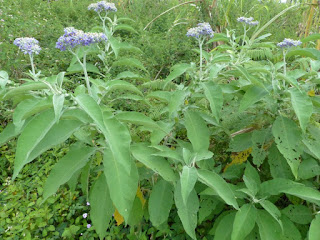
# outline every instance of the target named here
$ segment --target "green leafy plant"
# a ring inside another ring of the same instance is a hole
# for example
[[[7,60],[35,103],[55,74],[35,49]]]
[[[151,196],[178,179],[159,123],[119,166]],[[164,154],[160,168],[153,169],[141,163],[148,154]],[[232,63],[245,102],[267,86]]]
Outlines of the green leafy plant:
[[[262,46],[276,54],[279,50],[273,42],[264,42],[269,35],[257,36],[269,23],[261,27],[249,41],[246,26],[244,34],[238,38],[235,30],[214,35],[209,23],[201,23],[186,34],[198,43],[199,63],[178,63],[164,80],[146,81],[150,77],[143,64],[129,54],[124,57],[120,53],[129,49],[137,52],[142,51],[114,36],[114,31],[126,31],[135,32],[131,26],[117,23],[129,20],[101,15],[98,9],[103,28],[94,26],[93,31],[100,31],[99,36],[105,34],[108,39],[103,46],[92,40],[89,47],[81,41],[90,35],[78,31],[71,35],[77,42],[69,39],[63,42],[74,57],[67,71],[48,77],[39,76],[32,81],[15,87],[3,72],[1,97],[3,101],[11,100],[16,105],[13,120],[0,134],[0,144],[18,136],[13,176],[13,180],[19,178],[21,170],[43,153],[73,136],[68,151],[54,166],[45,183],[41,199],[42,204],[52,197],[61,185],[80,182],[82,190],[90,204],[90,217],[94,228],[100,239],[107,237],[107,232],[113,215],[119,225],[124,221],[133,231],[132,238],[143,237],[141,222],[150,220],[154,227],[171,236],[169,222],[177,231],[181,227],[183,236],[187,235],[193,239],[204,238],[241,240],[246,239],[289,239],[316,238],[320,203],[319,182],[319,109],[318,86],[320,57],[315,49],[290,48],[286,54],[286,60],[278,59],[256,61],[246,52]],[[72,91],[63,88],[67,75],[84,72],[85,85],[81,84]],[[71,238],[79,233],[79,228],[71,224],[62,237]],[[103,65],[100,69],[85,59],[87,55],[95,55]],[[225,43],[213,49],[209,47],[211,42],[221,41]],[[102,10],[109,14],[110,8],[102,2]],[[93,176],[94,182],[90,185],[89,176]],[[139,106],[130,106],[131,101]],[[115,59],[111,66],[110,59]]]

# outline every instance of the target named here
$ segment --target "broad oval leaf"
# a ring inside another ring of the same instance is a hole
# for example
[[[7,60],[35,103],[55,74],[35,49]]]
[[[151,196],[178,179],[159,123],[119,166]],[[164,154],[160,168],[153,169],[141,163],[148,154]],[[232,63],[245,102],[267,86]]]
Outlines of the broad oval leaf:
[[[270,240],[281,239],[281,229],[278,224],[266,211],[262,210],[258,210],[257,224],[258,224],[260,236],[261,240]]]
[[[111,80],[106,83],[106,87],[108,91],[120,90],[124,90],[133,92],[138,94],[142,96],[143,96],[142,92],[136,87],[132,84],[123,80]]]
[[[142,144],[136,144],[131,147],[131,149],[132,153],[135,158],[146,166],[154,171],[164,178],[166,181],[170,181],[173,182],[177,180],[177,177],[174,172],[169,163],[163,157],[155,156],[153,154],[158,152],[158,151],[145,145],[145,144],[140,143]]]
[[[107,233],[106,231],[108,227],[114,211],[114,207],[110,197],[109,190],[107,184],[106,178],[104,174],[101,174],[98,179],[94,183],[90,193],[90,218],[92,221],[94,227],[101,240],[105,237]]]
[[[40,82],[29,82],[31,83],[26,83],[18,87],[14,88],[10,90],[4,95],[3,100],[6,100],[16,96],[20,94],[34,90],[39,90],[46,89],[50,88],[44,83]]]
[[[211,188],[215,190],[218,195],[229,205],[233,206],[234,208],[238,210],[239,208],[238,204],[235,197],[233,190],[231,189],[226,181],[216,173],[214,171],[202,170],[198,170],[198,174],[199,180]]]
[[[183,201],[186,205],[189,196],[192,190],[193,190],[198,178],[197,171],[198,170],[194,167],[192,167],[184,166],[180,177],[181,187],[181,192]]]
[[[95,148],[90,147],[83,145],[77,144],[72,146],[67,154],[55,164],[44,186],[43,198],[43,202],[49,197],[55,193],[61,185],[69,181],[73,174],[80,169],[84,167],[89,160],[90,156],[95,152]]]
[[[183,64],[178,64],[172,67],[172,70],[165,80],[165,84],[164,88],[172,81],[183,74],[184,73],[190,68],[190,64],[182,63]]]
[[[121,121],[128,122],[135,124],[144,126],[148,128],[160,130],[162,129],[158,124],[149,117],[143,114],[144,113],[135,112],[131,112],[127,111],[125,112],[121,112],[116,115],[116,118]]]
[[[146,69],[143,65],[138,59],[132,58],[123,58],[117,61],[113,62],[112,66],[114,67],[123,66],[128,67],[132,67],[137,68],[146,72],[148,71]]]
[[[277,147],[282,154],[286,159],[288,163],[295,178],[297,178],[298,173],[298,169],[300,162],[299,158],[303,150],[301,146],[302,140],[301,134],[299,129],[295,123],[295,122],[288,118],[282,116],[278,116],[274,123],[273,122],[272,131]]]
[[[231,236],[231,240],[244,240],[250,233],[253,229],[255,225],[257,214],[257,209],[251,204],[244,204],[238,211],[235,216],[235,218],[233,224],[233,228]]]
[[[175,204],[178,210],[178,214],[184,228],[186,232],[192,239],[196,239],[195,229],[197,225],[197,213],[199,209],[199,200],[197,194],[195,190],[192,190],[191,194],[190,194],[186,204],[184,202],[182,198],[180,180],[176,185],[174,194]]]
[[[148,204],[148,208],[150,216],[150,219],[153,225],[157,227],[159,226],[168,220],[169,215],[173,202],[173,185],[162,179],[161,178],[153,187],[150,196]]]
[[[76,99],[80,106],[93,120],[103,134],[109,146],[114,157],[122,166],[127,172],[129,175],[132,160],[130,154],[130,147],[131,137],[128,129],[115,118],[112,116],[103,116],[102,111],[100,107],[93,98],[86,94],[81,94],[76,97]]]
[[[211,110],[217,122],[221,121],[220,120],[220,114],[222,109],[223,103],[223,95],[221,87],[219,85],[215,84],[212,82],[208,82],[203,84],[202,85],[205,95],[208,100],[210,104]]]
[[[198,152],[207,151],[209,147],[210,141],[210,135],[209,130],[205,122],[197,112],[194,112],[189,110],[187,111],[186,111],[184,115],[185,117],[185,124],[187,131],[187,135],[192,144],[194,152]]]
[[[308,236],[309,238],[309,240],[318,240],[320,235],[320,214],[317,214],[316,216],[311,223],[309,230]]]
[[[55,122],[54,112],[50,109],[35,116],[26,126],[18,139],[17,143],[17,147],[15,160],[14,167],[13,179],[15,179],[24,165],[28,163],[28,159],[31,153],[39,143],[45,136],[50,129],[51,129]]]
[[[265,96],[269,93],[264,89],[264,88],[256,86],[253,86],[249,88],[244,95],[240,103],[239,111],[243,111],[245,110],[252,105],[259,101]]]
[[[291,102],[294,110],[298,118],[300,123],[301,129],[305,132],[309,121],[311,116],[313,112],[313,105],[311,100],[307,93],[294,88],[289,91],[291,95]]]
[[[104,173],[106,177],[112,201],[116,208],[126,221],[128,221],[135,197],[137,191],[139,178],[137,169],[135,164],[131,160],[130,173],[127,172],[120,163],[115,157],[110,149],[106,149],[103,160],[104,168]]]
[[[62,120],[52,126],[52,127],[43,138],[30,154],[27,161],[29,163],[44,152],[53,147],[61,143],[62,143],[70,137],[82,124],[82,122],[75,120]]]
[[[311,209],[306,206],[302,205],[292,205],[292,204],[287,207],[283,209],[282,208],[282,213],[288,217],[291,221],[300,224],[310,224],[313,218]]]

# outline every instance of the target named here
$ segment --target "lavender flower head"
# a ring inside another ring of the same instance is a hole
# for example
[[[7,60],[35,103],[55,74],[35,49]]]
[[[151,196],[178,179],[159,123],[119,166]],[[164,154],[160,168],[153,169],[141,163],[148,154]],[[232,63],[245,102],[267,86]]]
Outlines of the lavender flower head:
[[[214,35],[214,33],[210,25],[211,24],[204,22],[206,23],[200,23],[196,26],[198,27],[190,28],[188,31],[186,35],[189,37],[194,37],[198,39],[199,38],[202,36],[208,36],[212,38]]]
[[[281,42],[276,45],[281,48],[288,48],[294,46],[298,46],[302,44],[303,43],[299,40],[295,40],[286,38]]]
[[[91,228],[91,224],[87,224],[87,227],[88,229]]]
[[[81,30],[78,30],[72,27],[68,27],[64,29],[64,35],[60,37],[59,38],[56,44],[56,48],[60,49],[61,51],[70,50],[78,46],[88,46],[92,44],[98,43],[103,41],[107,41],[107,38],[105,34],[101,33],[86,33]]]
[[[25,38],[16,38],[14,41],[14,45],[18,46],[21,51],[25,54],[29,54],[30,55],[35,54],[39,54],[41,50],[41,46],[40,48],[39,43],[35,38],[23,37]]]
[[[247,17],[240,17],[236,20],[239,22],[245,23],[246,24],[254,26],[254,25],[258,25],[259,23],[259,21],[254,21],[253,17],[245,18]]]
[[[90,4],[88,7],[88,10],[94,10],[94,11],[99,13],[104,11],[107,12],[117,12],[117,9],[114,3],[109,3],[105,1],[101,1],[99,2]]]

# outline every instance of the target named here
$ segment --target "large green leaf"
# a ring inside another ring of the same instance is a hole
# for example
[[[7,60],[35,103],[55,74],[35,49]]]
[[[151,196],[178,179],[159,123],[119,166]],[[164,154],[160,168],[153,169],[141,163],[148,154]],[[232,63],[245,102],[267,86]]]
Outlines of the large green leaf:
[[[247,163],[247,164],[243,178],[244,182],[246,186],[253,194],[254,195],[256,195],[259,189],[260,183],[261,183],[259,175],[256,169],[248,162]]]
[[[281,239],[281,229],[278,224],[272,217],[272,216],[267,213],[266,211],[262,210],[258,210],[257,224],[258,224],[260,236],[261,240],[270,240]]]
[[[273,143],[269,151],[268,158],[268,164],[269,162],[271,176],[274,178],[282,178],[293,179],[294,177],[290,168],[286,160],[283,156],[279,151],[275,143]]]
[[[62,120],[52,126],[52,127],[43,138],[35,148],[33,149],[28,158],[27,163],[31,162],[33,160],[44,152],[53,147],[64,142],[66,140],[82,125],[82,122],[75,120]]]
[[[217,122],[221,121],[220,120],[220,114],[222,109],[223,103],[223,95],[221,87],[219,85],[215,84],[212,82],[208,82],[201,85],[204,90],[205,95],[208,100],[210,104],[211,110]]]
[[[15,137],[20,134],[20,133],[22,130],[21,128],[20,131],[16,131],[16,128],[14,124],[13,123],[9,123],[6,127],[0,134],[0,146],[1,146],[6,143],[11,139]]]
[[[260,186],[260,191],[259,193],[264,197],[272,195],[278,195],[282,193],[284,193],[292,195],[313,203],[314,203],[320,206],[320,192],[315,189],[306,186],[300,183],[295,182],[287,179],[283,179],[279,178],[263,182]]]
[[[320,33],[316,34],[318,33],[314,34],[313,34],[306,37],[302,39],[301,40],[302,43],[305,43],[310,41],[314,41],[320,39]]]
[[[111,198],[113,203],[119,212],[124,218],[127,222],[128,221],[132,206],[135,199],[136,193],[137,191],[139,178],[137,169],[135,163],[131,162],[130,170],[131,169],[129,174],[123,167],[117,159],[112,153],[110,149],[106,149],[103,160],[104,164],[104,173],[106,177],[110,193]]]
[[[281,219],[280,220],[281,214],[281,213],[277,207],[271,202],[267,200],[263,199],[262,198],[259,202],[262,207],[278,222],[281,228],[282,229],[283,229],[283,225]]]
[[[64,106],[65,96],[64,94],[59,95],[55,94],[54,96],[53,94],[53,105],[55,114],[55,118],[57,122],[60,118],[63,107]]]
[[[25,164],[28,163],[28,159],[31,153],[39,143],[45,136],[50,129],[51,129],[55,122],[55,116],[53,110],[48,110],[35,116],[26,126],[18,139],[17,144],[16,156],[15,160],[14,167],[13,179],[15,179]]]
[[[234,219],[232,232],[231,236],[231,240],[244,240],[250,233],[253,229],[255,225],[257,214],[257,209],[251,204],[244,204],[236,214]]]
[[[302,240],[302,237],[300,232],[294,223],[287,218],[287,217],[283,215],[281,218],[281,220],[283,224],[283,232],[281,240]]]
[[[9,80],[9,76],[7,72],[5,71],[0,71],[0,88],[4,88],[7,83]]]
[[[125,31],[135,33],[137,34],[138,33],[132,26],[125,24],[119,24],[114,27],[114,32],[119,31]]]
[[[3,100],[6,100],[16,96],[20,94],[21,94],[34,90],[39,90],[46,89],[50,88],[44,83],[40,82],[29,82],[31,83],[26,83],[18,87],[16,87],[10,90],[4,95]]]
[[[123,80],[119,80],[115,79],[117,80],[112,80],[107,82],[106,85],[106,87],[108,91],[123,90],[130,91],[138,94],[142,96],[143,96],[142,92],[135,86],[132,84]]]
[[[198,174],[199,180],[211,188],[215,190],[220,197],[229,205],[233,206],[235,209],[239,209],[238,203],[237,202],[233,191],[225,180],[216,173],[214,171],[202,170],[198,170]]]
[[[300,123],[301,129],[305,132],[308,123],[313,112],[313,106],[312,102],[310,98],[307,94],[306,92],[298,90],[299,89],[294,88],[289,91],[291,95],[291,102],[294,110],[298,118]]]
[[[97,103],[90,96],[85,94],[81,94],[76,97],[76,99],[80,106],[94,121],[105,137],[108,144],[114,157],[122,166],[129,174],[130,172],[131,163],[130,148],[131,136],[126,126],[121,123],[114,117],[105,113],[105,116],[103,116],[101,109]]]
[[[138,59],[132,58],[123,58],[117,61],[114,61],[112,65],[114,67],[123,66],[128,67],[132,67],[137,68],[146,72],[147,72],[146,68],[143,65]]]
[[[232,229],[233,231],[232,227],[231,227],[234,222],[236,212],[232,212],[231,213],[224,215],[220,215],[222,216],[220,220],[220,221],[217,222],[216,229],[213,229],[210,232],[214,230],[214,240],[229,240],[231,239]],[[214,227],[215,228],[215,224]]]
[[[143,114],[144,113],[135,112],[131,112],[127,111],[125,112],[121,112],[116,115],[116,118],[121,121],[125,122],[129,122],[135,124],[144,126],[148,128],[153,129],[161,130],[160,126],[149,117]]]
[[[165,86],[164,88],[172,81],[183,74],[184,73],[190,68],[190,64],[182,63],[183,64],[178,64],[172,67],[172,71],[170,73],[164,81],[165,81]]]
[[[44,187],[43,196],[43,202],[49,197],[55,193],[61,185],[69,181],[74,173],[85,166],[91,155],[95,152],[95,148],[90,147],[83,145],[77,144],[72,146],[67,154],[55,164],[48,178],[45,183]]]
[[[181,108],[185,101],[185,99],[188,94],[186,91],[181,90],[177,90],[172,93],[171,96],[168,106],[169,116],[171,118],[176,117],[178,116],[178,112]]]
[[[282,213],[288,217],[291,221],[300,224],[310,224],[313,218],[311,209],[306,206],[302,205],[292,205],[292,204],[287,207],[283,209],[282,208]]]
[[[173,185],[162,179],[161,179],[153,186],[152,191],[149,198],[148,207],[150,218],[151,221],[153,225],[157,227],[159,226],[168,220],[169,215],[173,202]]]
[[[197,112],[194,112],[189,110],[184,113],[185,119],[185,124],[187,131],[187,135],[189,139],[192,144],[194,152],[198,152],[207,151],[209,147],[210,142],[210,135],[209,130],[205,122]]]
[[[243,111],[245,110],[252,105],[259,101],[265,96],[269,93],[263,88],[258,86],[251,86],[246,92],[241,100],[240,104],[239,111]]]
[[[196,192],[194,189],[190,194],[188,200],[187,198],[187,203],[185,204],[182,198],[180,180],[176,185],[174,194],[175,204],[178,210],[178,214],[184,228],[186,232],[192,239],[196,239],[195,229],[197,225],[197,213],[199,209],[199,200]]]
[[[187,201],[190,194],[192,190],[193,190],[198,178],[197,171],[198,170],[194,167],[192,167],[184,166],[180,177],[181,187],[181,191],[182,197],[184,204],[187,204]]]
[[[91,190],[90,195],[90,218],[100,239],[101,240],[106,236],[108,227],[111,219],[114,212],[114,207],[109,194],[109,190],[107,184],[106,178],[104,174],[101,174],[94,184]]]
[[[21,128],[25,121],[25,119],[35,114],[52,107],[52,100],[48,98],[44,99],[30,98],[32,99],[27,99],[18,104],[13,114],[13,122],[18,129]]]
[[[318,240],[320,235],[320,214],[317,214],[316,216],[311,223],[309,230],[308,237],[310,238],[307,240]]]
[[[302,49],[295,49],[288,52],[286,56],[289,58],[293,56],[302,56],[309,57],[313,59],[320,60],[320,51],[316,49],[310,48],[304,48]]]
[[[307,132],[303,137],[303,142],[311,152],[314,156],[316,158],[320,161],[320,129],[319,125],[313,125],[310,124],[307,130]]]
[[[267,155],[266,145],[272,140],[272,136],[271,129],[269,128],[263,129],[263,128],[259,130],[255,130],[252,134],[252,150],[251,154],[253,158],[253,163],[259,167],[263,162]]]
[[[295,178],[297,178],[298,173],[298,169],[300,161],[299,159],[301,154],[303,150],[301,146],[302,140],[301,134],[299,129],[295,122],[288,118],[279,115],[273,124],[272,131],[277,147],[281,153],[286,159],[288,163]]]
[[[300,179],[309,179],[318,176],[320,176],[320,166],[318,162],[313,158],[307,158],[302,161],[299,167],[299,171],[298,175]]]
[[[172,181],[172,182],[176,181],[177,177],[174,172],[167,160],[166,161],[164,157],[154,156],[153,154],[158,152],[158,151],[141,143],[140,144],[136,144],[131,147],[131,150],[134,157],[139,161],[152,170],[157,173],[161,176],[167,181]]]

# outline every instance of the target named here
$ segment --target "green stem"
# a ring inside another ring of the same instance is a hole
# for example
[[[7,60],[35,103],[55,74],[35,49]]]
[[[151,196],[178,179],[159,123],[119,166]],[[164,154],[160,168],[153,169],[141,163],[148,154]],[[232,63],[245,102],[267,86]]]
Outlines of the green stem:
[[[286,52],[287,51],[283,50],[283,54],[284,68],[284,74],[286,77]]]
[[[76,53],[71,50],[69,50],[76,58],[79,63],[83,69],[84,71],[85,78],[86,84],[88,91],[89,95],[92,96],[92,93],[90,84],[88,75],[86,65],[86,53],[84,53],[83,60],[83,62],[81,62],[81,61],[77,55]]]
[[[198,40],[199,44],[200,54],[200,74],[199,72],[200,82],[202,79],[202,61],[203,57],[202,54],[203,56],[202,50],[203,40],[199,38]]]
[[[92,93],[90,84],[88,75],[86,65],[86,52],[83,57],[83,66],[82,66],[84,71],[85,79],[89,95],[92,96]]]
[[[33,55],[31,54],[29,54],[31,64],[33,76],[35,77],[35,71],[33,59]]]
[[[242,46],[244,46],[244,43],[246,38],[247,28],[246,30],[246,26],[244,23],[244,35],[243,39]]]

